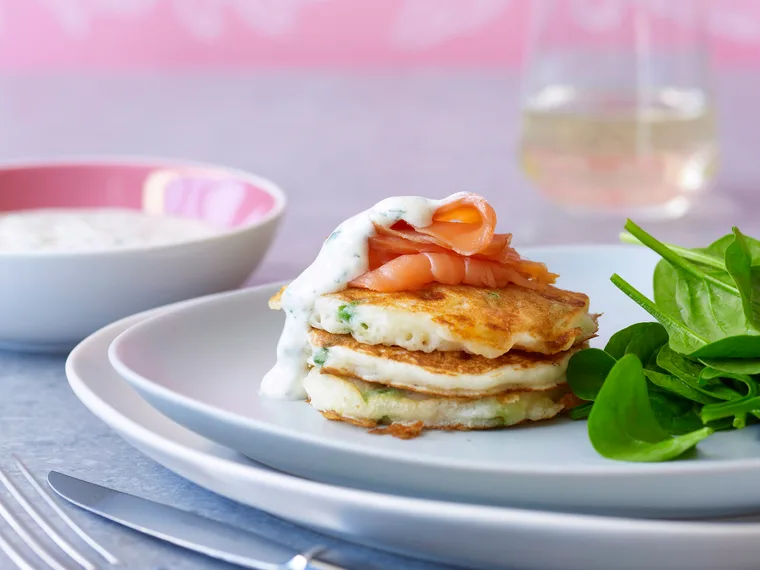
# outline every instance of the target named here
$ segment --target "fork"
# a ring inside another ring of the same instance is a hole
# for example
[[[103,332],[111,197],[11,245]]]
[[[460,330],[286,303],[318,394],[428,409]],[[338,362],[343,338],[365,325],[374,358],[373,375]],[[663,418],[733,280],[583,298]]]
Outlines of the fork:
[[[8,526],[34,554],[39,560],[32,563],[29,557],[10,541],[5,529],[0,528],[0,549],[20,570],[38,570],[42,567],[36,565],[41,561],[45,564],[44,568],[55,570],[70,570],[76,567],[80,567],[85,570],[96,570],[97,566],[54,527],[40,510],[32,504],[7,473],[0,466],[0,483],[23,511],[27,513],[46,537],[50,539],[57,549],[48,545],[31,531],[26,523],[19,517],[0,496],[0,517],[5,520]],[[37,494],[61,520],[68,527],[84,542],[110,565],[120,565],[119,559],[94,540],[63,511],[48,491],[44,489],[21,460],[14,454],[13,459],[19,472]],[[61,552],[67,556],[62,561]]]

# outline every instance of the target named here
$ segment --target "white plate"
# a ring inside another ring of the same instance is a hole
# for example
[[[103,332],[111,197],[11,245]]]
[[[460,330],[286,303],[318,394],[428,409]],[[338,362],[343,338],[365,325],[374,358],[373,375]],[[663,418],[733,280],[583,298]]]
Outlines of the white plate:
[[[66,365],[67,376],[76,395],[94,413],[140,451],[185,478],[216,493],[300,524],[349,540],[410,555],[485,569],[508,568],[527,570],[640,570],[646,568],[661,570],[756,570],[760,553],[760,524],[666,522],[551,513],[452,503],[400,497],[337,487],[286,475],[253,462],[168,420],[140,398],[109,364],[106,353],[110,342],[120,333],[145,316],[131,317],[101,330],[80,344],[71,354]]]
[[[274,362],[275,348],[283,317],[267,308],[267,298],[277,289],[277,285],[221,296],[213,297],[141,323],[120,336],[110,348],[112,365],[156,408],[175,421],[208,438],[277,469],[318,481],[396,494],[488,504],[635,516],[694,516],[700,514],[725,514],[760,508],[760,443],[756,428],[718,434],[699,445],[699,458],[656,464],[640,464],[610,461],[598,456],[588,441],[585,422],[563,420],[488,432],[427,432],[411,442],[368,434],[365,429],[326,420],[305,402],[279,401],[258,397],[258,382]],[[609,282],[609,275],[618,271],[647,293],[655,257],[643,249],[618,246],[585,248],[573,247],[526,251],[526,255],[546,261],[551,269],[561,274],[563,286],[590,294],[593,309],[603,311],[601,345],[609,334],[648,316]]]

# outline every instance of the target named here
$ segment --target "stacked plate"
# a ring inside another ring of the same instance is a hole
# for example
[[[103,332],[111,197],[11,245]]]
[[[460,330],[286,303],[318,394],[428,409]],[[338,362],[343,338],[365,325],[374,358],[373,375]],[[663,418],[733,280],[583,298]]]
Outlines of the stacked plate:
[[[614,462],[598,457],[588,441],[585,423],[563,419],[534,425],[486,432],[428,432],[413,440],[400,440],[325,419],[306,403],[260,399],[257,388],[264,373],[272,366],[283,317],[266,306],[280,284],[272,285],[202,298],[127,318],[97,332],[72,351],[66,366],[71,385],[84,404],[142,452],[186,478],[217,493],[331,535],[406,554],[476,568],[512,568],[525,570],[756,569],[760,558],[760,524],[747,515],[760,510],[760,433],[754,428],[716,435],[703,443],[694,458],[655,465]],[[597,345],[603,345],[611,333],[648,316],[611,286],[608,276],[617,272],[646,293],[656,258],[644,249],[613,246],[524,249],[525,256],[544,262],[562,276],[559,286],[588,293],[594,311],[604,313]]]

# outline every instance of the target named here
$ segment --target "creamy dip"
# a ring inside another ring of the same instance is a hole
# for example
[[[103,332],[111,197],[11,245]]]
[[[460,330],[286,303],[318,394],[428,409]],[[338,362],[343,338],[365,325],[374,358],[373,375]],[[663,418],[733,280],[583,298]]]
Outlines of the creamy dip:
[[[260,392],[266,397],[282,399],[305,399],[307,395],[303,387],[303,381],[308,373],[307,360],[309,353],[308,333],[310,328],[308,321],[317,297],[345,289],[348,283],[368,271],[368,238],[376,234],[375,225],[387,228],[401,220],[418,227],[430,226],[435,211],[442,205],[458,198],[463,194],[455,194],[442,200],[434,200],[412,196],[387,198],[373,207],[346,220],[327,238],[314,262],[288,286],[282,297],[282,308],[286,314],[285,325],[277,347],[277,363],[262,381]]]
[[[0,252],[24,253],[29,252],[86,252],[171,244],[210,236],[219,233],[218,229],[204,221],[178,217],[152,215],[136,210],[116,208],[70,208],[55,209],[38,209],[0,213]]]

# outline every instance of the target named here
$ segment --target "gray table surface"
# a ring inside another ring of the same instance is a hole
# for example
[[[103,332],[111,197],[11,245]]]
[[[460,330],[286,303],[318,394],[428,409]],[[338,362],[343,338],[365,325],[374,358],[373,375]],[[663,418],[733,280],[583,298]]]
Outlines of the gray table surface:
[[[500,217],[500,230],[513,232],[517,244],[584,243],[615,242],[622,220],[587,221],[569,217],[537,197],[518,172],[513,155],[518,134],[518,79],[506,70],[433,71],[356,73],[281,71],[192,75],[70,76],[0,77],[0,159],[102,154],[156,155],[217,162],[257,172],[278,182],[290,196],[290,206],[277,240],[250,283],[260,283],[292,277],[312,259],[322,238],[344,218],[390,194],[443,195],[464,189],[482,193],[493,202]],[[65,379],[62,356],[0,353],[0,466],[13,453],[21,455],[38,475],[54,468],[264,533],[301,549],[317,541],[315,534],[206,492],[142,456],[92,416],[71,393]],[[714,190],[683,220],[649,225],[662,237],[689,245],[722,235],[735,223],[754,236],[759,229],[760,141],[760,85],[754,73],[736,71],[718,76],[716,89],[723,152],[722,167]],[[83,513],[73,513],[78,521],[127,560],[129,569],[221,569],[229,566],[153,541]],[[357,557],[389,568],[430,569],[442,566],[412,561],[354,546],[345,546]],[[11,566],[0,554],[0,569]]]

